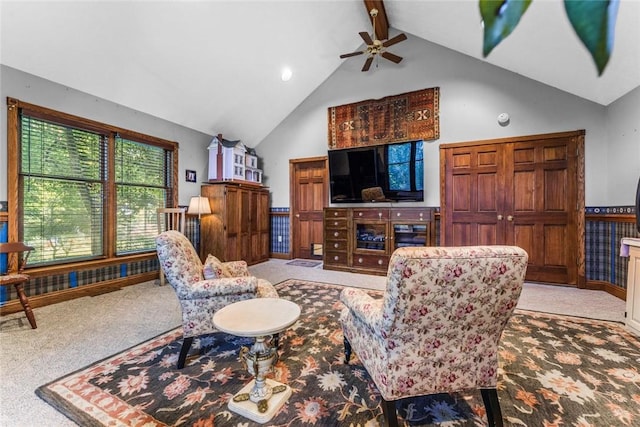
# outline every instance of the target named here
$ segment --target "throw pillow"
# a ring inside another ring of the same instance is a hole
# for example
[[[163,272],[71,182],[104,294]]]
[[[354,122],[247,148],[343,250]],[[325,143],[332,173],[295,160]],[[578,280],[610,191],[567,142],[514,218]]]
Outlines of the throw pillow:
[[[210,254],[209,254],[204,264],[203,269],[203,275],[205,279],[216,279],[224,277],[228,277],[227,273],[224,268],[223,263],[216,257]]]

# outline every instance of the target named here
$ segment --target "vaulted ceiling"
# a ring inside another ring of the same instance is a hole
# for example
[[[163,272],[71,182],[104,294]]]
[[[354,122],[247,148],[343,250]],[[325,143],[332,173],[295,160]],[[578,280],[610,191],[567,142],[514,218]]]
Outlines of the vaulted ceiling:
[[[340,54],[364,48],[359,31],[372,31],[367,10],[362,0],[324,1],[28,1],[1,0],[0,63],[208,134],[222,133],[254,147],[340,66],[359,74],[364,56],[340,60]],[[516,30],[486,58],[482,58],[482,31],[477,0],[457,0],[404,1],[386,0],[384,4],[390,27],[389,38],[402,32],[452,49],[605,106],[619,98],[640,85],[640,2],[629,0],[620,1],[613,55],[603,75],[598,77],[595,65],[571,28],[560,0],[534,0]],[[396,68],[399,75],[412,66],[412,54],[399,43],[391,51],[405,59],[399,64],[381,60],[378,66]],[[289,82],[281,81],[281,71],[286,65],[294,72]]]

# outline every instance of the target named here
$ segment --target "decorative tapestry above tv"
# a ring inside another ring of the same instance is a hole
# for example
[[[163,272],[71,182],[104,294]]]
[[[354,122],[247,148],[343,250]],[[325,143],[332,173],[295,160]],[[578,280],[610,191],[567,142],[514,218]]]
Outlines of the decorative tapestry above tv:
[[[416,140],[433,140],[439,138],[439,87],[435,87],[382,98],[328,108],[328,141],[329,149],[338,149]]]

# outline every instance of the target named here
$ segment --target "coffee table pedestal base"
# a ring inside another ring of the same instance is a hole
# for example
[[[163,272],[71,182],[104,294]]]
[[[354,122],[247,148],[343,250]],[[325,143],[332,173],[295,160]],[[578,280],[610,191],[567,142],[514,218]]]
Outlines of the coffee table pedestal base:
[[[268,386],[272,387],[283,385],[287,388],[284,392],[273,394],[268,400],[268,408],[266,412],[259,412],[257,404],[249,400],[239,402],[235,402],[232,397],[229,401],[228,406],[229,410],[259,423],[265,423],[272,419],[273,417],[286,402],[293,392],[289,386],[267,378],[265,381]],[[254,386],[255,380],[253,380],[243,387],[236,395],[244,393],[250,393]]]

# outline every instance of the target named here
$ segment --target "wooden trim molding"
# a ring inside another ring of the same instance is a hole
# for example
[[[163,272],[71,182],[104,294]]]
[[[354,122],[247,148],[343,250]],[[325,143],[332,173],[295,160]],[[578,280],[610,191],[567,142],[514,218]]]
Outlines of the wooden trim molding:
[[[622,300],[626,301],[626,291],[625,289],[615,285],[608,282],[600,281],[586,281],[584,289],[593,290],[599,290],[604,291]]]
[[[626,223],[635,223],[635,216],[626,214],[585,214],[585,219],[588,221],[600,221],[605,222]]]
[[[137,284],[158,278],[158,272],[148,272],[143,274],[129,276],[125,278],[102,282],[77,288],[61,290],[54,293],[29,297],[29,303],[32,308],[36,308],[87,296],[95,296],[100,294],[118,290],[123,287]],[[22,305],[19,300],[13,300],[8,302],[0,308],[0,316],[23,311]]]

